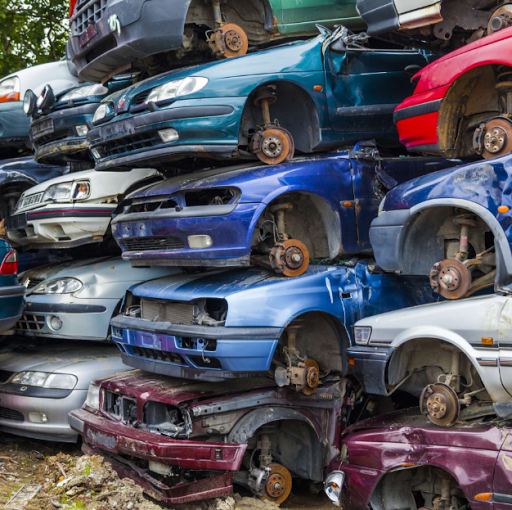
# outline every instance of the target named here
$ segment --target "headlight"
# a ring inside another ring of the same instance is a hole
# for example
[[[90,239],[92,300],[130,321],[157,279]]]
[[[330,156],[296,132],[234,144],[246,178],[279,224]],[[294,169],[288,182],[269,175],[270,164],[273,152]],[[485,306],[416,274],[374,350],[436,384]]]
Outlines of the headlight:
[[[90,85],[76,88],[68,92],[59,99],[59,101],[66,101],[93,96],[103,95],[108,93],[108,88],[100,84],[94,84]]]
[[[355,342],[355,343],[360,345],[364,345],[368,344],[369,341],[371,336],[372,328],[370,327],[361,327],[355,326],[354,330]]]
[[[20,81],[17,76],[9,78],[0,81],[0,102],[19,101],[20,97]]]
[[[187,78],[171,81],[152,90],[145,103],[153,102],[157,102],[191,94],[200,90],[206,86],[208,82],[208,78],[196,77],[187,77]]]
[[[90,183],[87,181],[77,181],[73,183],[73,190],[71,196],[73,200],[82,200],[88,198],[90,195]]]
[[[109,103],[103,103],[98,107],[94,115],[93,119],[93,123],[95,123],[99,122],[104,119],[108,116],[113,113],[113,108],[111,104]]]
[[[53,201],[59,201],[70,200],[71,196],[71,191],[73,186],[73,182],[62,183],[53,185],[48,188],[45,192],[43,196],[42,202]]]
[[[89,387],[86,400],[85,405],[92,409],[99,410],[100,398],[100,387],[96,385],[91,383]]]
[[[344,472],[338,471],[334,471],[328,475],[324,483],[324,489],[326,494],[329,498],[336,506],[340,506],[341,502],[341,494],[345,476]]]
[[[24,98],[23,108],[26,115],[28,117],[32,116],[36,108],[37,98],[33,91],[29,89],[29,90],[26,91]]]
[[[61,278],[42,283],[33,290],[33,294],[68,294],[76,292],[80,290],[84,286],[80,280],[73,278]]]
[[[382,199],[382,200],[379,205],[378,212],[378,216],[380,216],[383,212],[387,195]]]
[[[64,389],[71,390],[75,388],[78,380],[76,376],[69,374],[56,374],[41,372],[22,372],[16,375],[11,381],[11,383],[34,387],[53,389]]]

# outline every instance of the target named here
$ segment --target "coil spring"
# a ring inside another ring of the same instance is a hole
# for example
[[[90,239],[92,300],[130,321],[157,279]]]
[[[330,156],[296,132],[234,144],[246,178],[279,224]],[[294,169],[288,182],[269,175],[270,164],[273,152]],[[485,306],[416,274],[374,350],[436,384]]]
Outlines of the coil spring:
[[[505,65],[501,64],[503,65],[498,65],[497,70],[497,80],[498,84],[512,81],[512,67]]]

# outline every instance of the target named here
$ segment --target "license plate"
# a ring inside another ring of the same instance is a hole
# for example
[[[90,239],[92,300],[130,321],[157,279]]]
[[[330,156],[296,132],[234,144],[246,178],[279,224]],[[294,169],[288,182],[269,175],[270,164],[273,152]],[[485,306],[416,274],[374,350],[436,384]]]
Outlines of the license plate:
[[[54,124],[52,118],[48,118],[41,121],[32,125],[32,132],[34,137],[37,138],[41,137],[45,135],[50,134],[54,132]]]
[[[6,231],[12,231],[25,228],[27,227],[27,213],[23,213],[18,215],[10,216],[6,220]]]
[[[133,119],[127,119],[122,121],[116,122],[112,124],[101,127],[101,140],[106,141],[131,135],[135,133],[135,128]]]
[[[97,31],[96,24],[92,24],[94,25],[91,25],[80,35],[79,40],[80,47],[82,47],[86,44],[94,37],[97,35]]]

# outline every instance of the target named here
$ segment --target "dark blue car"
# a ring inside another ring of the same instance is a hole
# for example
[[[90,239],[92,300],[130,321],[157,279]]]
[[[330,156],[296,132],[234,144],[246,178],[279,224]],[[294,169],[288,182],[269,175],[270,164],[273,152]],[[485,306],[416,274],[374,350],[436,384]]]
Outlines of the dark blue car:
[[[474,162],[420,177],[397,187],[387,194],[381,206],[381,214],[371,225],[370,238],[378,265],[384,270],[409,275],[429,275],[434,290],[451,299],[466,297],[485,287],[502,286],[512,283],[512,156],[508,155],[491,160]]]
[[[371,143],[357,145],[354,150],[307,158],[276,166],[248,165],[198,172],[191,175],[171,178],[134,192],[124,203],[124,211],[112,221],[112,233],[123,251],[123,258],[131,260],[133,265],[163,265],[219,267],[263,264],[286,276],[296,276],[306,269],[309,258],[331,260],[340,255],[371,251],[368,233],[370,223],[377,215],[379,202],[390,188],[413,177],[455,165],[455,161],[420,157],[382,158]]]
[[[25,287],[19,284],[17,275],[18,271],[18,254],[7,241],[0,239],[0,335],[13,328],[21,317],[25,302]]]
[[[306,273],[295,279],[274,276],[258,269],[242,269],[178,275],[157,279],[133,287],[128,291],[120,314],[111,321],[114,340],[122,352],[124,364],[151,372],[178,377],[215,381],[225,379],[268,375],[270,369],[279,385],[290,385],[305,393],[312,393],[323,378],[344,374],[347,368],[346,350],[352,343],[352,325],[360,318],[435,300],[426,277],[408,278],[375,272],[372,262],[363,261],[342,266],[310,266]]]

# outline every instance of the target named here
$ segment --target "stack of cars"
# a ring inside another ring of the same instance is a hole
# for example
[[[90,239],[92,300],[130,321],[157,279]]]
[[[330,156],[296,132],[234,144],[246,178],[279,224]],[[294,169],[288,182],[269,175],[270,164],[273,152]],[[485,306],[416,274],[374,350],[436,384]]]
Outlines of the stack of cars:
[[[26,256],[45,263],[27,265],[16,286],[17,253],[7,247],[0,274],[8,276],[6,296],[18,300],[6,318],[0,363],[0,428],[17,435],[72,442],[81,436],[83,452],[105,456],[122,476],[132,478],[150,496],[170,506],[231,494],[236,486],[262,499],[282,504],[302,480],[347,509],[504,509],[512,503],[509,429],[512,424],[512,230],[512,60],[512,4],[505,2],[419,1],[379,0],[309,1],[163,0],[72,0],[67,58],[81,85],[58,89],[51,83],[25,93],[23,108],[31,122],[28,136],[37,166],[67,168],[53,179],[3,188],[6,237]]]

